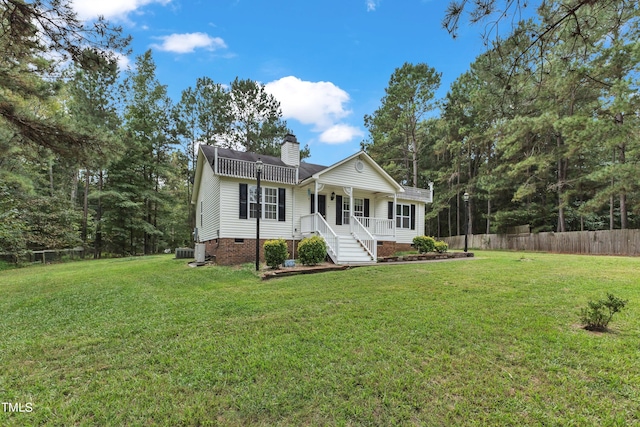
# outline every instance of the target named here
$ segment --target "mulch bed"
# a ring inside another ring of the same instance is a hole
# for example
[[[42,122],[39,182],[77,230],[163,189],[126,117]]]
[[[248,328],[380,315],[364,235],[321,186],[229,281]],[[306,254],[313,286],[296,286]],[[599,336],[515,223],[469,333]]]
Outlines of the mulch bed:
[[[326,262],[315,266],[297,265],[293,267],[282,268],[273,270],[272,269],[264,271],[261,276],[262,280],[266,280],[278,277],[284,277],[302,274],[310,274],[331,271],[343,270],[356,267],[360,265],[337,265]],[[475,256],[470,252],[454,252],[452,253],[440,253],[418,254],[400,256],[378,257],[377,263],[405,262],[412,262],[421,261],[440,260],[462,258],[469,258]],[[367,264],[371,266],[375,264]]]
[[[289,267],[265,271],[262,275],[262,280],[266,280],[277,277],[283,277],[304,274],[310,274],[331,271],[344,270],[351,267],[348,265],[337,265],[325,262],[324,263],[313,266],[296,265],[295,267]]]
[[[378,263],[393,262],[422,261],[429,260],[441,260],[446,259],[465,258],[472,257],[475,255],[471,252],[448,252],[444,253],[433,253],[415,254],[400,256],[379,257],[377,260]]]

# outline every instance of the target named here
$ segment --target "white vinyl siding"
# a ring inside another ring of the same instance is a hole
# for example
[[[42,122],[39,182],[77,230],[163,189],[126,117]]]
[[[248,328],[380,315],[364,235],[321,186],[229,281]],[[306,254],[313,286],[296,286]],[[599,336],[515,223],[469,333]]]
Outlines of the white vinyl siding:
[[[202,173],[200,189],[196,206],[196,216],[199,220],[197,223],[199,242],[216,239],[220,228],[220,177],[215,175],[210,167],[204,167]]]
[[[406,205],[410,207],[411,204],[415,204],[416,208],[415,226],[415,230],[411,230],[410,227],[406,228],[400,228],[396,227],[396,242],[401,243],[412,243],[414,237],[424,235],[425,204],[415,201],[397,199],[397,205]]]
[[[311,196],[307,193],[307,188],[295,188],[294,193],[295,202],[294,203],[295,207],[294,218],[294,225],[293,225],[295,237],[299,239],[302,237],[301,232],[301,217],[310,214],[310,200]]]
[[[363,161],[364,167],[363,172],[358,172],[355,167],[358,158],[349,161],[327,172],[320,175],[320,182],[330,186],[345,187],[352,187],[361,190],[366,190],[378,193],[383,192],[394,193],[398,190],[386,179],[366,161]]]
[[[255,218],[239,219],[239,183],[246,183],[248,187],[255,186],[255,181],[250,181],[231,178],[222,178],[220,185],[220,199],[224,208],[221,216],[220,237],[225,238],[237,238],[254,239],[256,235],[256,222]],[[269,220],[261,223],[260,229],[261,239],[271,239],[282,238],[289,239],[292,234],[292,189],[290,186],[282,185],[278,188],[285,188],[285,221]],[[276,220],[277,218],[277,205],[276,207]],[[276,190],[276,198],[277,200],[277,187]]]

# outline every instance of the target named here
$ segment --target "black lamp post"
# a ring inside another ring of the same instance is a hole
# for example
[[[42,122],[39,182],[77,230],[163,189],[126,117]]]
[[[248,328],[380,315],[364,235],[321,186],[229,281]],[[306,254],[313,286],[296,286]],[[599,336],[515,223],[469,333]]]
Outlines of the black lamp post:
[[[463,196],[464,203],[465,207],[465,224],[464,226],[465,230],[464,248],[464,252],[468,252],[468,204],[470,196],[468,192],[465,192]]]
[[[257,272],[260,268],[260,228],[261,206],[261,175],[263,167],[263,163],[259,157],[255,165],[256,170],[257,188],[256,200],[257,200],[256,228],[256,255],[255,266]]]

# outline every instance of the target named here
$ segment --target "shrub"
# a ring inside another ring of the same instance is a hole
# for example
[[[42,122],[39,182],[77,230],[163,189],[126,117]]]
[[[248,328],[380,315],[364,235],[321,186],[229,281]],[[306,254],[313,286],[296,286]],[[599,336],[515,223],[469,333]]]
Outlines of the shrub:
[[[265,256],[266,264],[273,269],[277,269],[289,256],[287,248],[287,242],[283,239],[267,240],[263,245]]]
[[[436,242],[434,238],[426,236],[415,236],[413,240],[414,247],[421,253],[426,253],[434,251]]]
[[[444,253],[448,251],[448,245],[446,242],[442,241],[436,241],[435,244],[434,248],[436,252],[440,253]]]
[[[15,264],[11,264],[5,261],[1,260],[0,261],[0,271],[11,269],[15,268]]]
[[[588,301],[588,308],[583,308],[580,313],[580,317],[585,329],[593,331],[606,331],[609,323],[614,314],[622,310],[626,305],[628,301],[620,299],[612,294],[608,293],[607,298],[597,301]]]
[[[298,245],[298,252],[300,260],[304,265],[315,265],[323,261],[326,256],[326,247],[324,239],[319,236],[313,236],[302,240]]]

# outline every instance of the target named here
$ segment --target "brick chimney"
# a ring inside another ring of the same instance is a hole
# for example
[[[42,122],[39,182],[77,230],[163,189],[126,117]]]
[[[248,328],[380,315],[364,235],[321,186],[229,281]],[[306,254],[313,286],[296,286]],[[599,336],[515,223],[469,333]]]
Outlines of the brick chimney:
[[[281,160],[287,165],[295,167],[299,167],[300,163],[300,145],[297,140],[295,135],[291,134],[287,134],[281,146]]]

